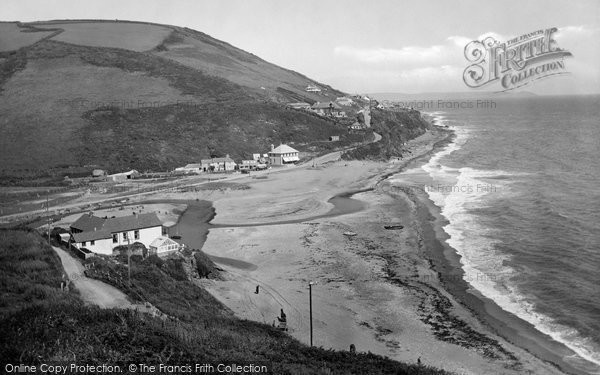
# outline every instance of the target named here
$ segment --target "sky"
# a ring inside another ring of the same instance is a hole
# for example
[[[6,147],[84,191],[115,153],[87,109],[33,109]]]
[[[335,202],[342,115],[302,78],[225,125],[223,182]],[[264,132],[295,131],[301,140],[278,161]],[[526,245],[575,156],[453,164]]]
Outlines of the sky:
[[[463,83],[463,72],[469,64],[464,55],[465,44],[491,35],[501,42],[538,30],[554,27],[559,29],[555,36],[558,46],[572,53],[573,57],[565,59],[567,74],[540,80],[526,86],[526,90],[539,94],[577,94],[600,93],[600,0],[426,0],[420,1],[366,0],[173,0],[169,1],[157,0],[90,0],[86,1],[58,0],[3,0],[0,4],[0,21],[32,21],[56,19],[112,19],[146,21],[187,27],[201,31],[283,67],[297,71],[311,78],[350,93],[371,93],[392,92],[411,93],[434,92],[461,92],[473,90]]]

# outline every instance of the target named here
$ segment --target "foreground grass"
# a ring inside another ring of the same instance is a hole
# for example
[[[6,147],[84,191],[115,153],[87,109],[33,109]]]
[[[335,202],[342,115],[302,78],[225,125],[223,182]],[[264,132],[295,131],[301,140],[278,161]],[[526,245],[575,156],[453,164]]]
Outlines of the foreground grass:
[[[5,363],[21,363],[33,365],[57,361],[94,365],[121,365],[126,371],[128,363],[169,364],[219,363],[254,364],[265,364],[274,374],[445,374],[446,372],[427,367],[403,364],[371,353],[353,353],[310,347],[269,326],[254,322],[237,319],[210,295],[181,276],[183,270],[177,262],[160,262],[155,259],[135,263],[132,290],[139,294],[138,298],[151,300],[158,307],[173,317],[163,320],[128,310],[104,310],[84,305],[71,293],[59,291],[62,272],[58,259],[36,234],[23,231],[3,231],[1,235],[0,252],[3,276],[0,286],[2,296],[11,295],[13,308],[3,305],[0,311],[0,360]],[[101,262],[96,271],[117,284],[122,281],[121,269]],[[46,292],[31,300],[24,294],[15,293],[13,284],[22,281],[26,287],[43,287]]]

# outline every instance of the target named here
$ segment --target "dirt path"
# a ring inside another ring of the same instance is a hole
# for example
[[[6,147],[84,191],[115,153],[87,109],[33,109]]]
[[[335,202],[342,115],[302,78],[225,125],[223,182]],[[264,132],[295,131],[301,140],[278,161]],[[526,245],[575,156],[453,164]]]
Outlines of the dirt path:
[[[102,308],[121,308],[134,309],[142,306],[132,304],[124,293],[112,286],[97,280],[86,277],[84,273],[85,267],[77,260],[64,250],[57,247],[53,247],[54,251],[57,253],[61,260],[63,267],[71,282],[79,292],[82,299],[85,303],[96,305]]]

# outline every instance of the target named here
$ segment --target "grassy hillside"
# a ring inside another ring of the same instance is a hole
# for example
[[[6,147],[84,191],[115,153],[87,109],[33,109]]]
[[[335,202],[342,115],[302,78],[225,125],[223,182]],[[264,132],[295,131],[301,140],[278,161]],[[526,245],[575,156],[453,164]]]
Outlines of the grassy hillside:
[[[186,28],[174,28],[173,32],[156,51],[158,55],[178,62],[187,66],[205,71],[210,74],[223,77],[235,83],[256,91],[267,97],[271,100],[283,102],[296,101],[303,101],[311,103],[329,101],[345,94],[325,84],[316,83],[318,87],[322,89],[321,93],[310,93],[305,90],[307,86],[316,82],[303,75],[267,62],[256,56],[221,41],[215,39],[204,33]]]
[[[134,165],[140,170],[163,170],[208,157],[229,155],[237,160],[251,158],[253,153],[267,153],[272,143],[276,146],[285,142],[300,150],[311,149],[313,144],[319,147],[327,147],[313,141],[326,141],[330,135],[342,135],[341,141],[335,144],[339,146],[363,140],[363,135],[348,134],[345,126],[304,112],[287,109],[274,103],[246,100],[237,102],[213,103],[202,105],[176,105],[151,108],[121,110],[115,107],[87,112],[84,116],[87,125],[76,133],[82,141],[82,146],[72,149],[78,160],[86,164],[97,164],[112,170],[125,169]]]
[[[340,146],[362,139],[348,133],[342,124],[285,108],[284,103],[294,101],[327,101],[344,94],[325,85],[315,83],[324,90],[319,94],[307,93],[304,87],[315,82],[300,74],[271,64],[251,54],[197,31],[179,27],[128,22],[76,22],[59,21],[23,25],[9,34],[16,38],[26,29],[39,36],[13,45],[21,49],[0,52],[0,180],[6,182],[38,178],[54,179],[66,169],[95,164],[113,171],[128,169],[169,169],[215,155],[229,154],[237,158],[246,157],[255,152],[265,152],[271,143],[290,142],[301,151],[318,151],[331,147],[323,141],[330,135],[342,135]],[[6,24],[5,28],[15,28],[15,24]],[[51,35],[39,30],[52,30]]]
[[[57,255],[37,233],[24,231],[0,230],[0,291],[2,298],[0,298],[0,319],[28,307],[38,307],[58,302],[76,302],[78,298],[70,293],[61,292],[60,286],[63,281],[63,270],[60,260]]]
[[[383,136],[379,143],[374,143],[359,147],[343,154],[343,158],[348,159],[365,159],[386,160],[390,158],[402,156],[403,152],[403,143],[424,133],[429,128],[430,124],[422,117],[420,112],[412,110],[408,111],[394,111],[382,110],[374,108],[371,112],[371,120],[372,130]]]
[[[446,372],[423,366],[408,365],[368,353],[357,354],[307,347],[286,334],[266,325],[235,318],[207,293],[182,277],[178,262],[160,261],[155,258],[134,261],[134,287],[143,300],[148,300],[173,317],[166,320],[122,310],[103,310],[81,304],[74,294],[61,292],[57,283],[61,280],[62,271],[57,257],[36,234],[22,231],[1,231],[0,253],[3,279],[0,288],[3,297],[10,296],[10,304],[0,305],[0,364],[4,369],[4,363],[21,363],[31,365],[59,361],[93,365],[122,365],[126,372],[128,363],[169,364],[208,363],[265,364],[274,374],[445,374]],[[119,268],[102,262],[96,271],[103,278],[115,280],[119,278]],[[37,290],[36,297],[31,298],[31,293],[18,293],[16,286],[22,283],[25,289]]]

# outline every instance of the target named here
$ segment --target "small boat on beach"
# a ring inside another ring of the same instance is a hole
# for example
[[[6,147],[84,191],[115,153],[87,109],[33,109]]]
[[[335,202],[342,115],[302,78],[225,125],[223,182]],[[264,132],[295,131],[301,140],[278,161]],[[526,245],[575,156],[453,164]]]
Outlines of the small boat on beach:
[[[357,234],[357,233],[349,231],[347,231],[342,234],[349,237],[351,237],[356,236]]]
[[[390,225],[384,225],[384,228],[388,230],[399,230],[404,228],[404,226],[399,224],[394,224]]]

